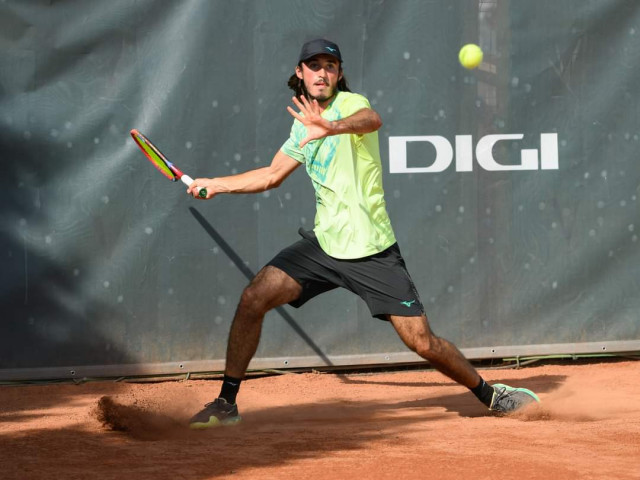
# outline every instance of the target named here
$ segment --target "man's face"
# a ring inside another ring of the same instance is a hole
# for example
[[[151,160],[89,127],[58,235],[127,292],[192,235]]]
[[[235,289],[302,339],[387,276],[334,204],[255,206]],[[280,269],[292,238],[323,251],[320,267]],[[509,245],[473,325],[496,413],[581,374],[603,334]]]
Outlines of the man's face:
[[[296,75],[303,81],[307,91],[311,98],[318,100],[321,104],[331,99],[336,94],[338,81],[342,78],[342,73],[340,67],[340,63],[334,56],[322,54],[310,58],[302,63],[301,66],[296,67]]]

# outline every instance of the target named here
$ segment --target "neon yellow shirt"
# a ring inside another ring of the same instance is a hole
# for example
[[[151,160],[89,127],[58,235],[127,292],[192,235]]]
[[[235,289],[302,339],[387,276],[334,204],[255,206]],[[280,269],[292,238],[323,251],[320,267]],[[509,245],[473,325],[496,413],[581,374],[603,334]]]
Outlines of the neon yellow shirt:
[[[363,135],[351,134],[335,135],[309,142],[301,149],[298,144],[307,135],[305,126],[297,119],[293,121],[290,137],[281,148],[282,152],[306,166],[306,170],[313,183],[316,199],[316,214],[314,231],[323,250],[332,257],[342,259],[357,259],[381,252],[396,242],[392,227],[387,213],[382,182],[382,172],[377,131]],[[368,101],[363,95],[340,91],[321,115],[329,121],[335,121],[349,116],[364,108],[371,108]]]

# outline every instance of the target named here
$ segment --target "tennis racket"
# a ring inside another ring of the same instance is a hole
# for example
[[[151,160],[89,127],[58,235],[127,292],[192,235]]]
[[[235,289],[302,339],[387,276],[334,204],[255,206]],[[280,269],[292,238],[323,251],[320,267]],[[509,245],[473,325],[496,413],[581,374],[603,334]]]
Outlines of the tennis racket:
[[[175,182],[181,180],[185,185],[190,186],[194,181],[190,176],[185,174],[181,171],[164,156],[155,145],[136,129],[130,131],[131,136],[147,158],[164,176]],[[202,198],[206,198],[207,194],[207,189],[203,187],[199,189],[198,195]]]

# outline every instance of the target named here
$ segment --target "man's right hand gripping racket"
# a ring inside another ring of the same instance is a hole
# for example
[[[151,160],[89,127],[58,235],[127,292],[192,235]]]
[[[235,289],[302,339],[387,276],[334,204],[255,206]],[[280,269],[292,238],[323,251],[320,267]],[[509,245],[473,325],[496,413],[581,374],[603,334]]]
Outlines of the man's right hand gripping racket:
[[[163,175],[173,181],[180,180],[189,187],[194,181],[192,178],[181,171],[164,156],[145,136],[135,129],[130,131],[131,136],[147,158]],[[201,198],[207,198],[207,192],[206,188],[200,188],[198,193]]]

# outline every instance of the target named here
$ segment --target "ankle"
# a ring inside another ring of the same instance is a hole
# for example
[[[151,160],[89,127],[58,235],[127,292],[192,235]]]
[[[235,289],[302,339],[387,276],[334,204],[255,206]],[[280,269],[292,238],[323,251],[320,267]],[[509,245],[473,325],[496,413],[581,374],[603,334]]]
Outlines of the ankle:
[[[484,379],[480,378],[480,383],[475,387],[470,389],[473,394],[484,404],[488,407],[490,407],[493,396],[494,391],[493,387],[485,382]]]
[[[225,375],[223,381],[219,397],[223,399],[228,403],[232,405],[236,403],[236,399],[242,379],[235,378],[227,375]]]

